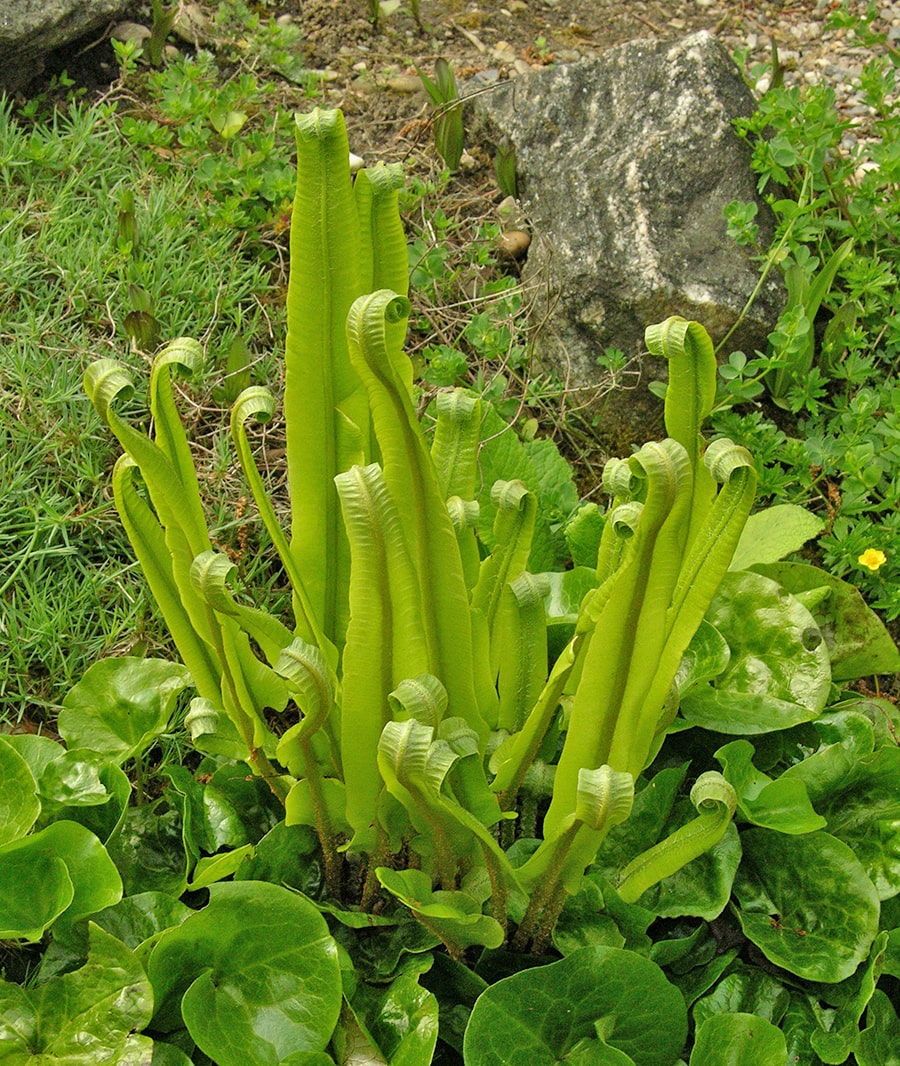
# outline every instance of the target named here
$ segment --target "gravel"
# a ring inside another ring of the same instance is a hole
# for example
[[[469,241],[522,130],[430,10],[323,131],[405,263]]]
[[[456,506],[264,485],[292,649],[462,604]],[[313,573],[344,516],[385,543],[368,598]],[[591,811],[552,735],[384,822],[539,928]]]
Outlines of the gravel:
[[[843,118],[853,120],[854,126],[844,136],[842,146],[847,151],[868,135],[868,126],[875,111],[865,104],[858,86],[858,79],[865,65],[877,52],[854,42],[852,30],[830,27],[830,14],[843,6],[834,0],[815,0],[804,3],[788,2],[767,6],[766,10],[750,10],[757,5],[743,4],[742,32],[726,31],[720,34],[723,44],[733,52],[742,49],[749,50],[748,69],[771,62],[772,42],[776,44],[779,60],[784,69],[784,85],[789,88],[810,85],[825,85],[834,91],[839,112]],[[875,32],[887,34],[889,44],[900,43],[900,2],[878,4],[878,15],[871,28]],[[849,11],[862,17],[867,11],[869,0],[849,0]],[[769,86],[769,75],[767,71],[755,81],[755,90],[762,94]]]

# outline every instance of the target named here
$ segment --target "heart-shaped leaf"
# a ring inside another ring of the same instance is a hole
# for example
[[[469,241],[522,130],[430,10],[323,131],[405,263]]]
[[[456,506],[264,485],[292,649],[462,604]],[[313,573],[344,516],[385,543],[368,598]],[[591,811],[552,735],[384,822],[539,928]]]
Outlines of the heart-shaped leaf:
[[[790,834],[808,833],[826,827],[825,819],[813,809],[805,786],[801,780],[785,778],[774,780],[756,769],[752,761],[754,749],[748,740],[736,740],[715,752],[715,756],[723,767],[723,774],[737,792],[739,811],[748,822]]]
[[[858,588],[817,567],[796,563],[775,563],[753,567],[757,572],[771,578],[795,595],[814,590],[827,589],[829,593],[811,609],[826,638],[835,681],[845,681],[868,675],[900,671],[900,654],[896,644],[881,621],[864,601]]]
[[[850,847],[823,831],[792,837],[766,829],[751,829],[740,836],[745,855],[735,882],[735,893],[741,904],[738,916],[745,935],[757,945],[772,962],[805,979],[834,983],[848,977],[868,954],[878,930],[880,906],[877,891]]]
[[[0,736],[0,847],[23,836],[29,831],[40,814],[41,806],[37,796],[37,784],[27,762],[4,737]]]
[[[634,953],[616,948],[598,946],[580,949],[558,962],[520,972],[491,986],[477,999],[465,1034],[464,1055],[467,1066],[550,1066],[562,1062],[605,1063],[639,1063],[643,1066],[672,1066],[678,1058],[687,1036],[686,1008],[680,991],[668,982],[658,965]]]
[[[813,719],[822,711],[830,691],[831,673],[826,643],[812,615],[802,603],[771,580],[753,572],[727,573],[705,617],[724,637],[732,653],[728,667],[710,684],[693,685],[681,698],[681,715],[690,724],[721,732],[736,734],[756,734],[784,728]]]
[[[68,821],[54,822],[44,830],[8,845],[0,854],[3,876],[0,880],[0,926],[8,929],[0,935],[36,939],[52,922],[65,915],[67,922],[73,922],[118,901],[122,894],[122,883],[114,864],[96,836],[79,824]],[[20,932],[13,931],[18,923]]]
[[[308,900],[279,886],[253,881],[212,884],[209,905],[160,937],[150,956],[148,967],[158,1006],[153,1025],[165,1032],[185,1025],[198,1046],[221,1066],[245,1066],[249,1061],[262,1066],[277,1066],[287,1055],[299,1051],[323,1051],[338,1019],[342,992],[337,947],[322,916]]]
[[[698,1027],[695,1045],[690,1060],[690,1066],[746,1066],[751,1063],[755,1066],[783,1066],[787,1059],[787,1049],[783,1033],[771,1023],[762,1018],[746,1013],[714,1014]]]
[[[191,683],[190,673],[182,666],[165,660],[122,657],[101,660],[90,667],[81,680],[66,695],[58,721],[58,731],[70,748],[86,748],[105,754],[119,762],[139,755],[167,728],[178,694]]]
[[[95,926],[91,926],[89,959],[81,969],[48,980],[33,989],[0,982],[0,1061],[12,1063],[31,1061],[51,1063],[60,1066],[133,1066],[150,1061],[152,1043],[148,1038],[132,1036],[132,1031],[146,1027],[152,1012],[152,991],[145,973],[130,951],[114,937]]]

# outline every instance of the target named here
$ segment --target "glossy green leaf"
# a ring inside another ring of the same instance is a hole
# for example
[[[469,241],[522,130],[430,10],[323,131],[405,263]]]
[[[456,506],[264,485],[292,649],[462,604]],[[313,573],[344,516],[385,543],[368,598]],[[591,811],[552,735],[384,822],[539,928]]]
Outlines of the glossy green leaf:
[[[715,756],[722,766],[724,775],[737,792],[739,810],[745,819],[754,824],[791,834],[807,833],[826,827],[826,820],[813,809],[804,783],[796,778],[782,778],[773,780],[755,768],[752,761],[754,749],[748,740],[736,740],[716,751]]]
[[[860,1034],[855,1047],[855,1055],[857,1066],[900,1066],[900,1019],[888,996],[880,990],[875,990],[867,1010],[865,1027]]]
[[[715,1014],[698,1027],[695,1043],[689,1066],[759,1066],[783,1066],[787,1060],[787,1051],[784,1035],[771,1022],[747,1013]]]
[[[198,862],[194,868],[191,880],[187,887],[188,891],[196,891],[232,876],[244,860],[254,854],[256,848],[251,844],[247,844],[224,853],[202,858]]]
[[[38,782],[47,766],[65,753],[66,749],[62,744],[43,735],[24,733],[16,733],[3,736],[0,742],[12,747],[26,762],[36,782]]]
[[[179,798],[173,793],[153,803],[128,809],[120,831],[107,843],[107,851],[121,874],[126,895],[131,895],[143,892],[159,891],[178,896],[185,890],[190,862],[185,850],[183,808],[171,804]]]
[[[844,984],[850,986],[842,996],[836,998],[839,1004],[829,1021],[829,1029],[817,1028],[811,1035],[811,1044],[823,1062],[832,1066],[839,1066],[846,1061],[855,1048],[859,1034],[859,1023],[874,992],[882,971],[888,936],[887,932],[881,932],[874,941],[867,965],[861,968]]]
[[[817,997],[795,989],[791,994],[789,1006],[781,1022],[780,1027],[785,1036],[788,1052],[788,1062],[800,1066],[821,1066],[821,1061],[813,1049],[811,1043],[811,1036],[821,1025],[824,1012]]]
[[[419,984],[417,972],[407,972],[398,977],[386,987],[360,983],[352,999],[352,1008],[358,1019],[389,1066],[430,1066],[438,1035],[438,1003],[434,995]]]
[[[829,832],[851,847],[877,888],[881,900],[900,894],[900,747],[880,748],[869,758],[856,762],[836,786],[818,801],[818,808],[826,818]]]
[[[735,571],[744,570],[757,565],[777,562],[792,552],[799,551],[806,542],[821,533],[824,528],[823,520],[802,507],[792,504],[780,504],[766,508],[750,516],[747,520],[728,570]]]
[[[68,924],[118,901],[122,894],[122,882],[112,861],[95,835],[76,822],[62,821],[51,824],[46,829],[8,845],[0,854],[4,870],[2,885],[4,917],[28,924],[25,932],[4,932],[1,936],[24,936],[32,940],[39,923],[45,925],[64,916]],[[59,911],[58,906],[68,894],[67,879],[73,891],[67,904]],[[23,886],[30,882],[35,893],[32,899],[24,894]],[[43,871],[47,878],[45,885],[38,871]],[[12,873],[14,869],[19,872],[19,879]],[[0,916],[0,925],[7,924]]]
[[[29,848],[19,848],[14,851],[5,850],[0,853],[3,875],[0,885],[0,939],[23,939],[29,941],[39,940],[43,933],[70,905],[74,897],[74,886],[66,865],[63,860],[38,849],[33,854]]]
[[[694,1024],[698,1029],[709,1017],[725,1014],[741,1014],[754,1015],[775,1025],[779,1024],[787,1009],[790,1001],[790,993],[780,981],[759,968],[743,967],[728,974],[706,995],[698,999],[694,1005],[692,1013]]]
[[[121,767],[111,760],[83,749],[64,753],[47,766],[38,783],[43,810],[39,824],[64,820],[77,822],[96,835],[102,843],[107,843],[123,822],[132,792],[131,783]]]
[[[155,1026],[166,1032],[185,1024],[198,1046],[221,1066],[245,1066],[249,1060],[262,1066],[275,1066],[291,1052],[324,1050],[336,1023],[341,1001],[340,967],[336,946],[321,915],[309,901],[280,887],[262,882],[244,881],[211,885],[209,905],[160,937],[150,956],[148,970],[156,998]]]
[[[882,747],[894,745],[900,735],[900,708],[886,698],[862,697],[853,695],[849,698],[830,704],[829,713],[839,713],[845,711],[856,712],[868,718],[873,726],[874,747]]]
[[[65,696],[58,720],[58,731],[70,748],[86,748],[106,754],[120,762],[139,755],[167,728],[179,693],[191,683],[190,675],[183,666],[166,660],[123,657],[103,659],[92,665],[81,680]]]
[[[310,827],[302,825],[289,826],[282,822],[272,829],[260,840],[252,854],[245,856],[235,873],[235,880],[249,880],[266,881],[295,889],[309,896],[319,896],[323,873],[318,853],[318,842],[314,832]]]
[[[496,948],[504,941],[504,931],[496,920],[482,913],[481,905],[471,894],[461,891],[433,890],[430,877],[422,871],[413,869],[401,871],[379,868],[376,872],[382,886],[407,906],[423,925],[446,944],[453,954],[461,953],[466,947],[476,945]]]
[[[192,1066],[191,1059],[185,1052],[175,1045],[156,1039],[153,1043],[152,1056],[149,1066]]]
[[[796,563],[777,563],[766,566],[760,565],[753,568],[758,572],[774,580],[795,595],[826,588],[829,594],[810,608],[826,638],[834,681],[845,681],[868,675],[900,671],[900,651],[881,621],[865,602],[858,588],[817,567]]]
[[[690,1006],[702,995],[712,989],[733,964],[739,953],[737,948],[731,948],[708,959],[703,956],[698,960],[698,964],[689,968],[683,973],[673,970],[669,979],[681,990],[686,1004]]]
[[[812,754],[793,763],[782,775],[782,779],[798,779],[804,783],[812,803],[817,806],[833,791],[840,788],[845,777],[857,763],[872,756],[875,744],[875,732],[870,718],[852,706],[833,710],[821,716],[814,724],[814,732],[820,736],[820,747]]]
[[[625,938],[611,914],[604,911],[604,897],[601,889],[595,880],[586,877],[577,893],[569,896],[553,931],[552,937],[554,945],[563,955],[569,955],[584,947],[605,946],[620,948],[625,947]]]
[[[750,571],[726,574],[706,616],[724,637],[732,652],[729,665],[713,684],[696,685],[682,695],[681,714],[688,723],[728,734],[755,734],[788,727],[814,718],[822,711],[830,690],[831,678],[829,658],[823,637],[810,611],[774,582]]]
[[[101,780],[100,771],[107,758],[85,749],[77,749],[63,752],[43,769],[38,787],[43,803],[52,808],[70,807],[74,808],[96,806],[108,802],[110,796]]]
[[[93,924],[114,936],[130,949],[135,950],[164,930],[179,924],[194,912],[179,900],[165,893],[150,892],[125,897],[115,904],[91,915],[89,921],[79,921],[70,928],[54,930],[53,938],[41,961],[40,980],[75,969],[87,960],[89,945],[89,924]]]
[[[725,639],[711,623],[704,619],[701,623],[684,653],[673,683],[679,692],[687,691],[692,685],[706,681],[711,681],[723,673],[731,660],[731,651]]]
[[[37,783],[27,762],[4,737],[0,735],[0,847],[23,836],[30,830],[40,813],[41,805],[37,795]]]
[[[132,1031],[146,1027],[152,1012],[152,991],[145,973],[130,951],[114,937],[92,925],[88,960],[82,968],[72,973],[51,978],[39,986],[27,989],[0,981],[0,1061],[17,1066],[29,1062],[60,1066],[136,1066],[150,1061],[151,1041],[144,1037],[131,1037]]]
[[[822,831],[793,837],[766,829],[753,829],[741,834],[744,856],[733,891],[740,902],[738,916],[744,933],[772,962],[803,978],[834,983],[848,977],[868,954],[879,927],[879,900],[875,887],[849,846]]]
[[[687,1036],[686,1010],[681,995],[654,963],[631,952],[609,947],[588,947],[575,952],[558,962],[521,972],[490,986],[477,1000],[466,1031],[464,1047],[466,1066],[548,1066],[561,1062],[609,1063],[633,1061],[644,1066],[674,1066]]]

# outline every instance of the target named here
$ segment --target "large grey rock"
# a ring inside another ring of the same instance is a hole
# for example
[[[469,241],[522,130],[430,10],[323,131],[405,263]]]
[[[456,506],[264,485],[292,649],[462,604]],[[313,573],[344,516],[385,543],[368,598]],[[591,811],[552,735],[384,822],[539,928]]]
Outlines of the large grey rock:
[[[754,103],[727,54],[712,35],[699,33],[674,42],[638,40],[614,47],[595,58],[535,71],[475,98],[474,129],[489,142],[507,138],[516,150],[519,195],[534,235],[523,277],[533,283],[548,317],[536,340],[539,361],[565,369],[576,384],[597,381],[596,355],[612,344],[633,355],[642,351],[644,326],[676,314],[701,321],[716,341],[730,328],[759,280],[757,266],[727,237],[723,208],[729,201],[757,199],[748,147],[733,133],[732,119],[750,114]],[[766,286],[743,327],[734,335],[728,349],[761,347],[780,310],[780,282]],[[767,207],[760,205],[762,240],[770,238],[772,222]]]
[[[110,21],[117,20],[134,8],[134,0],[26,0],[0,0],[0,91],[12,92],[21,89],[40,74],[47,54],[86,35],[103,29]]]

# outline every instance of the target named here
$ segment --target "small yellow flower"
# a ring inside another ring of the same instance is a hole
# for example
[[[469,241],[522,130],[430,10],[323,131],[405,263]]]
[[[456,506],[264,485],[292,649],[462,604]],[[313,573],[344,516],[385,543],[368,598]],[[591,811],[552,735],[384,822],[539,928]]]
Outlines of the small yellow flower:
[[[884,552],[871,548],[867,548],[858,558],[859,564],[866,567],[874,572],[880,568],[886,561],[886,556]]]

